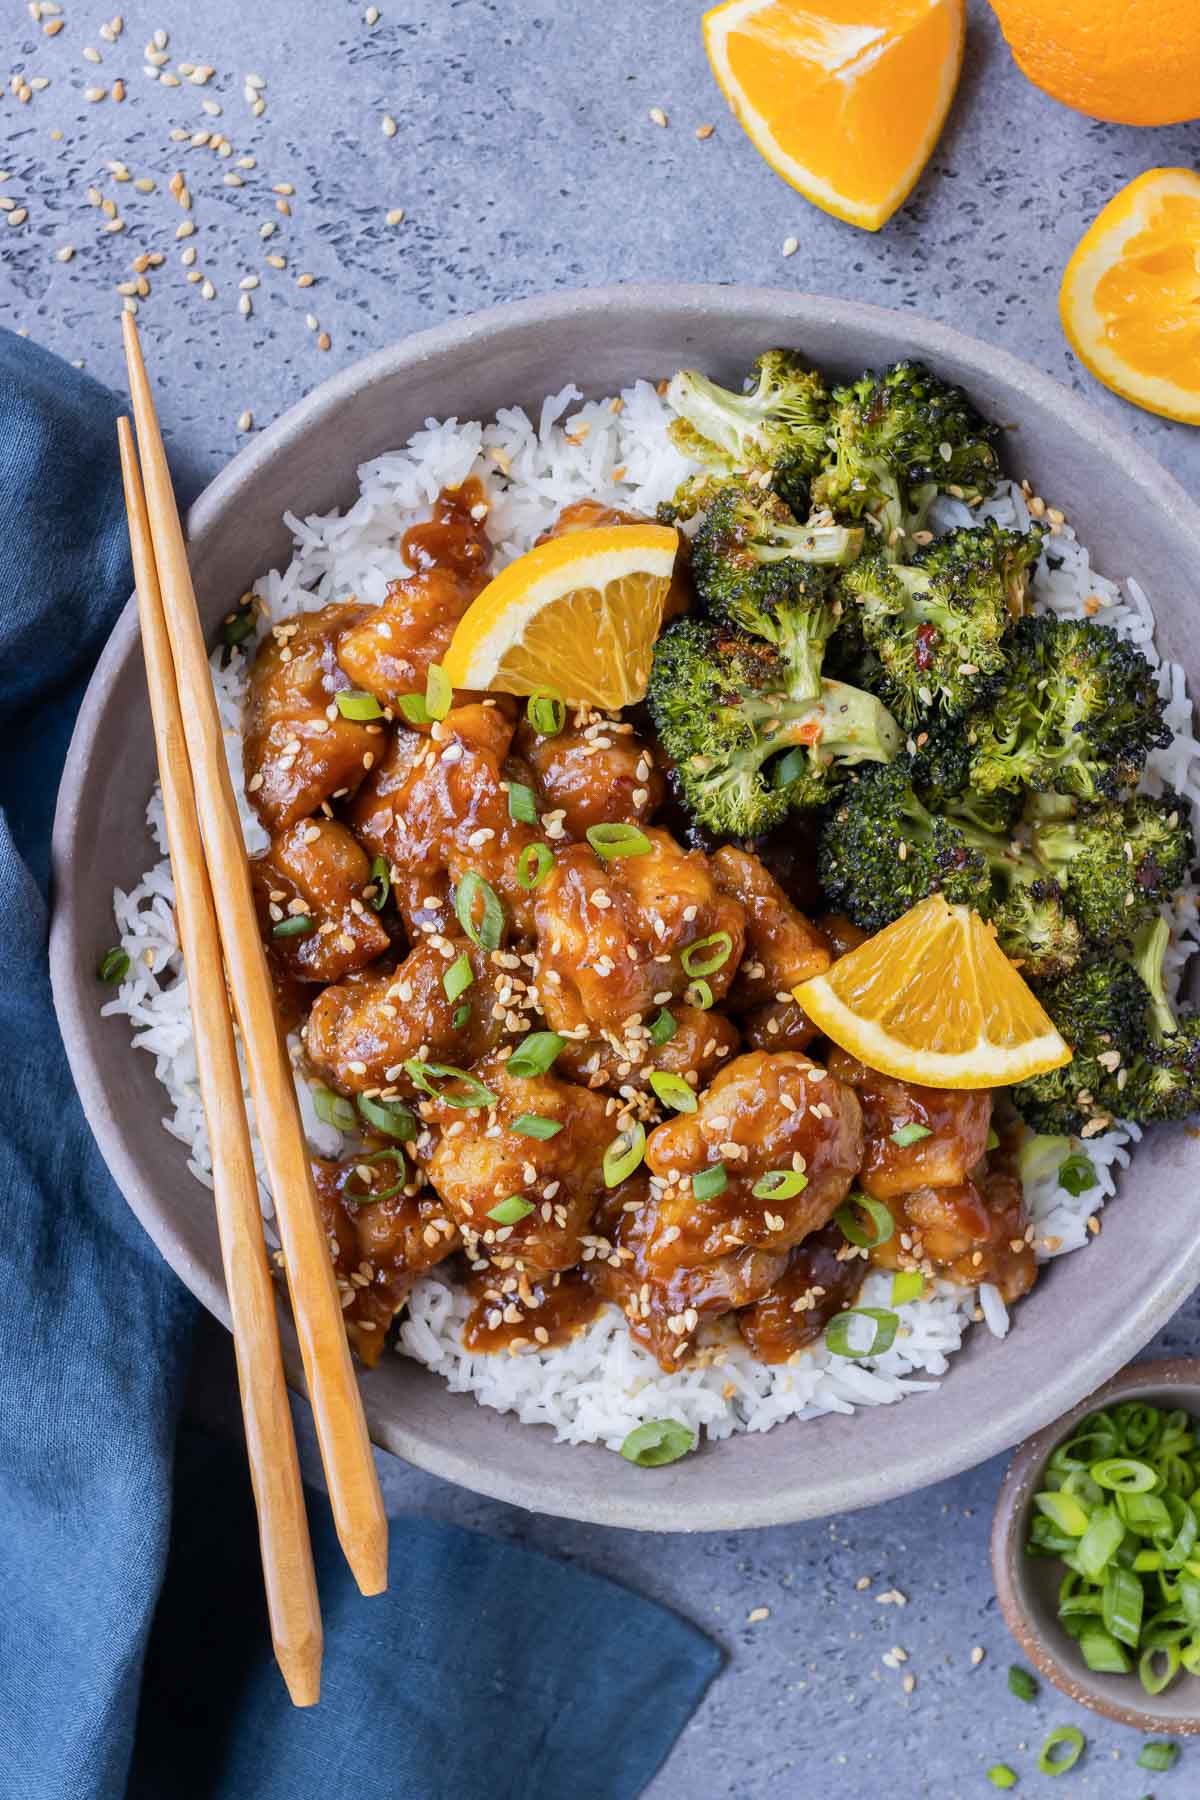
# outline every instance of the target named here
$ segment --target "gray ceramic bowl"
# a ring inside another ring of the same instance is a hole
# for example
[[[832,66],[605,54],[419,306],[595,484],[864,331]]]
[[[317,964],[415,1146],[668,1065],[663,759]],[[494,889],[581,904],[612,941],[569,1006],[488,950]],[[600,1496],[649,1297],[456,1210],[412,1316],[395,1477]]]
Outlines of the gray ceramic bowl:
[[[1200,514],[1163,470],[1082,401],[1027,365],[927,320],[843,301],[747,288],[630,286],[556,295],[499,308],[414,337],[345,370],[252,441],[200,498],[189,517],[192,563],[200,606],[210,628],[257,575],[291,555],[282,511],[323,512],[355,495],[355,465],[402,441],[429,416],[487,417],[503,404],[536,402],[571,378],[591,396],[692,363],[732,380],[764,346],[801,345],[823,368],[847,375],[911,352],[966,386],[987,413],[1010,424],[1006,462],[1067,511],[1110,574],[1136,572],[1157,605],[1162,646],[1200,680],[1193,572],[1200,562]],[[969,1467],[1055,1417],[1136,1353],[1200,1278],[1200,1240],[1193,1229],[1198,1148],[1181,1130],[1153,1134],[1096,1244],[1056,1265],[1018,1312],[1016,1328],[1004,1345],[975,1332],[938,1394],[894,1407],[737,1437],[659,1471],[644,1471],[599,1448],[558,1446],[547,1431],[480,1407],[398,1355],[362,1379],[367,1414],[377,1442],[421,1467],[466,1486],[524,1506],[609,1525],[678,1530],[749,1527],[821,1516],[883,1500]],[[183,1149],[158,1126],[162,1105],[148,1056],[131,1053],[124,1021],[100,1018],[94,967],[113,934],[108,895],[147,865],[144,801],[154,779],[154,756],[132,603],[107,644],[79,717],[60,794],[54,841],[56,904],[50,953],[59,1018],[86,1112],[118,1183],[165,1257],[216,1316],[228,1318],[210,1198],[187,1173]],[[284,1324],[291,1379],[300,1384],[294,1337]]]
[[[1190,1358],[1138,1364],[1125,1370],[1062,1417],[1018,1447],[998,1496],[992,1536],[994,1582],[1007,1625],[1036,1669],[1073,1700],[1108,1717],[1150,1733],[1200,1734],[1200,1679],[1181,1674],[1160,1696],[1147,1696],[1136,1674],[1096,1674],[1087,1668],[1074,1641],[1062,1629],[1057,1620],[1057,1593],[1064,1566],[1048,1559],[1030,1559],[1024,1551],[1033,1512],[1033,1503],[1047,1459],[1087,1413],[1121,1402],[1138,1401],[1169,1409],[1182,1408],[1200,1420],[1200,1359]]]

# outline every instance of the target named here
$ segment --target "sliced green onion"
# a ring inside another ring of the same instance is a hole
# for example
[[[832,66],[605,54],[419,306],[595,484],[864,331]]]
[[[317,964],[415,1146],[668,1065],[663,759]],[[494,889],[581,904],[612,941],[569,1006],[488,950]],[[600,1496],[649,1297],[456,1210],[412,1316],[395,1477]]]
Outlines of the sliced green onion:
[[[1009,1790],[1017,1785],[1017,1775],[1008,1764],[998,1763],[991,1766],[987,1771],[987,1778],[992,1785],[998,1789]]]
[[[1096,1186],[1096,1177],[1094,1167],[1089,1157],[1083,1151],[1075,1151],[1059,1164],[1057,1173],[1059,1185],[1070,1194],[1076,1197]]]
[[[557,1033],[549,1031],[531,1032],[524,1037],[505,1064],[505,1073],[525,1079],[544,1074],[551,1068],[566,1040]]]
[[[905,1124],[897,1128],[890,1133],[891,1140],[897,1147],[904,1148],[922,1140],[931,1135],[931,1128],[914,1121]]]
[[[416,693],[400,695],[396,702],[397,707],[406,722],[414,726],[430,723],[430,718],[424,696]]]
[[[439,663],[432,663],[428,670],[424,700],[426,712],[430,721],[440,721],[446,717],[451,708],[453,696],[453,689],[445,669]]]
[[[796,1170],[773,1170],[768,1172],[755,1183],[751,1191],[754,1197],[771,1201],[785,1201],[800,1194],[808,1185],[808,1176]]]
[[[335,701],[339,712],[344,719],[360,722],[374,720],[383,717],[383,709],[378,700],[374,695],[363,690],[346,689],[336,692]]]
[[[357,1159],[364,1164],[374,1164],[389,1160],[395,1164],[398,1171],[398,1179],[385,1189],[377,1190],[365,1187],[361,1190],[351,1190],[349,1177],[342,1185],[342,1197],[355,1206],[386,1200],[394,1197],[402,1192],[408,1180],[408,1174],[403,1154],[399,1149],[385,1148]]]
[[[698,1201],[705,1201],[718,1197],[727,1187],[727,1175],[723,1162],[717,1162],[694,1174],[691,1180],[691,1185],[694,1198]]]
[[[620,1453],[625,1459],[643,1467],[663,1466],[679,1459],[695,1447],[697,1441],[696,1432],[673,1418],[645,1422],[631,1431],[621,1444]]]
[[[1094,1672],[1123,1674],[1129,1672],[1132,1666],[1128,1654],[1110,1634],[1098,1626],[1089,1625],[1079,1631],[1078,1640],[1080,1651],[1087,1667]]]
[[[471,1008],[469,1002],[462,1002],[455,1010],[452,1016],[452,1029],[461,1030],[468,1022],[471,1012]]]
[[[517,878],[521,886],[528,891],[535,890],[546,878],[554,866],[555,859],[552,851],[543,843],[534,843],[525,846],[518,855],[516,867]]]
[[[892,1214],[886,1205],[860,1192],[854,1192],[836,1210],[833,1216],[848,1242],[859,1248],[873,1249],[889,1241],[894,1234],[895,1224]],[[871,1224],[871,1232],[867,1231],[856,1216],[856,1208],[867,1214]]]
[[[1038,1694],[1038,1684],[1030,1672],[1020,1665],[1011,1665],[1008,1671],[1008,1688],[1013,1695],[1024,1702],[1032,1702]]]
[[[721,968],[732,953],[732,939],[728,933],[720,931],[692,943],[681,952],[680,961],[685,973],[694,978],[706,976]],[[710,954],[703,956],[698,954],[707,950]]]
[[[222,625],[222,641],[227,650],[231,650],[238,647],[248,638],[253,635],[255,628],[254,604],[252,599],[244,602],[225,618]]]
[[[514,1225],[534,1211],[533,1205],[521,1196],[513,1194],[503,1199],[487,1211],[487,1216],[502,1226]]]
[[[520,1115],[512,1121],[511,1129],[520,1135],[539,1140],[548,1140],[558,1134],[563,1128],[562,1122],[540,1115],[527,1113]]]
[[[897,1314],[891,1310],[878,1308],[851,1308],[838,1314],[829,1322],[824,1335],[824,1343],[831,1353],[849,1359],[858,1360],[882,1354],[893,1345],[900,1322]],[[865,1317],[874,1325],[874,1334],[870,1346],[862,1350],[851,1347],[849,1336],[853,1321]]]
[[[1183,1654],[1175,1644],[1146,1649],[1139,1658],[1138,1667],[1139,1678],[1146,1692],[1154,1696],[1164,1691],[1176,1677],[1183,1662]]]
[[[649,1076],[650,1087],[663,1104],[680,1113],[696,1113],[698,1103],[695,1091],[682,1077],[668,1072],[654,1071]]]
[[[999,1148],[1000,1144],[1000,1139],[999,1135],[994,1128],[990,1128],[988,1134],[985,1147],[987,1152],[991,1152]]]
[[[631,1175],[643,1160],[646,1138],[644,1126],[640,1122],[619,1134],[605,1150],[603,1160],[603,1173],[606,1186],[612,1188],[617,1186]]]
[[[785,787],[812,770],[812,760],[807,749],[795,746],[773,762],[770,772],[772,784],[776,789]]]
[[[1147,1493],[1156,1486],[1158,1478],[1154,1470],[1147,1464],[1134,1458],[1109,1458],[1093,1464],[1090,1471],[1092,1479],[1101,1486],[1122,1494]]]
[[[1089,1520],[1087,1511],[1074,1496],[1065,1492],[1044,1491],[1034,1495],[1034,1505],[1061,1530],[1070,1537],[1082,1539],[1088,1528]]]
[[[924,1293],[925,1281],[924,1275],[918,1271],[901,1270],[894,1273],[890,1298],[893,1308],[921,1298]]]
[[[415,1140],[419,1130],[418,1120],[411,1108],[397,1101],[385,1101],[361,1094],[357,1096],[358,1110],[368,1125],[375,1131],[400,1141],[407,1142]]]
[[[411,1080],[420,1090],[452,1107],[466,1109],[495,1105],[496,1095],[469,1072],[452,1065],[428,1062],[413,1059],[405,1062],[404,1067]],[[433,1085],[434,1080],[450,1083],[460,1083],[466,1089],[466,1093],[453,1093]]]
[[[544,686],[534,690],[527,700],[526,713],[529,723],[540,736],[552,736],[562,732],[566,722],[566,705],[556,688]]]
[[[1148,1741],[1137,1758],[1137,1766],[1152,1772],[1165,1772],[1171,1769],[1180,1756],[1180,1749],[1177,1744],[1161,1741]]]
[[[108,950],[101,958],[97,966],[97,978],[107,984],[114,985],[122,981],[131,967],[129,954],[119,945]]]
[[[1053,1730],[1047,1735],[1038,1758],[1038,1768],[1041,1773],[1052,1776],[1057,1776],[1065,1773],[1075,1766],[1085,1746],[1085,1739],[1081,1731],[1072,1726],[1061,1726]],[[1064,1752],[1061,1756],[1057,1753],[1061,1746]]]
[[[538,823],[536,799],[533,789],[526,785],[515,781],[508,781],[508,809],[510,818],[514,821],[534,825]]]
[[[1090,1582],[1103,1581],[1107,1567],[1121,1546],[1125,1536],[1125,1527],[1122,1518],[1114,1508],[1107,1506],[1096,1507],[1088,1514],[1072,1496],[1059,1495],[1085,1514],[1086,1528],[1081,1537],[1077,1551],[1079,1572]]]
[[[701,1011],[710,1010],[714,1003],[713,990],[705,979],[697,979],[692,981],[685,991],[685,1002]]]
[[[444,991],[448,1000],[455,1001],[473,984],[475,977],[469,957],[465,952],[459,955],[444,972],[442,979]]]
[[[314,1108],[319,1119],[342,1133],[353,1131],[358,1123],[354,1107],[348,1099],[333,1092],[322,1084],[314,1083],[309,1086]]]
[[[648,1029],[650,1043],[659,1048],[674,1038],[679,1027],[673,1014],[663,1007],[652,1021]]]
[[[455,904],[456,915],[465,934],[472,942],[488,951],[494,951],[499,947],[503,933],[505,919],[502,905],[492,886],[472,869],[464,874],[457,885]],[[476,902],[482,902],[482,913],[478,923],[475,918]]]
[[[294,914],[286,917],[272,926],[272,936],[276,938],[300,937],[310,935],[317,929],[315,920],[307,914]]]
[[[372,896],[369,903],[376,912],[381,912],[387,903],[391,890],[391,882],[390,865],[387,858],[378,854],[372,861],[370,873],[371,883],[375,885],[376,891]]]
[[[1102,1616],[1105,1627],[1115,1639],[1135,1649],[1138,1647],[1141,1633],[1144,1597],[1142,1584],[1133,1571],[1115,1565],[1107,1572],[1102,1597]]]
[[[650,853],[652,846],[645,833],[633,825],[626,823],[600,823],[587,828],[585,835],[593,850],[605,861],[623,857],[639,856]]]

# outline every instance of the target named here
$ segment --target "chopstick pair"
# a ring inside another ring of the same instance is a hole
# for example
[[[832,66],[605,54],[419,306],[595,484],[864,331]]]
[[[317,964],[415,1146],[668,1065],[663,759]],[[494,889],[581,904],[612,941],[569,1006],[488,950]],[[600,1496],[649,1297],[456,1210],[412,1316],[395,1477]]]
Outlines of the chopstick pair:
[[[117,422],[142,637],[176,898],[180,943],[189,984],[201,1092],[211,1143],[216,1213],[228,1292],[273,1644],[290,1695],[297,1706],[313,1705],[319,1697],[323,1638],[313,1562],[227,989],[236,1012],[279,1230],[297,1334],[339,1541],[362,1593],[377,1594],[387,1586],[387,1525],[328,1248],[317,1205],[291,1072],[277,1019],[182,530],[134,319],[122,317],[138,451],[127,418]]]

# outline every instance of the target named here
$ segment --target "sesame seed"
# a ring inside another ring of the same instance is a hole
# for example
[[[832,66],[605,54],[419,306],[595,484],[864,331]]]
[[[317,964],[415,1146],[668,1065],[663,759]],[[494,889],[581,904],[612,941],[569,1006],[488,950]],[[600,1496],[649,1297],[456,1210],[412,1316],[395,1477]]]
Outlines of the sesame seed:
[[[390,115],[384,115],[381,122],[381,128],[385,137],[392,138],[397,134],[398,128],[396,120]]]
[[[669,117],[661,107],[655,106],[649,110],[649,118],[655,125],[661,128],[667,128],[669,124]]]
[[[798,239],[794,236],[788,236],[784,241],[782,245],[781,253],[783,257],[788,258],[792,256],[798,251],[799,245]]]

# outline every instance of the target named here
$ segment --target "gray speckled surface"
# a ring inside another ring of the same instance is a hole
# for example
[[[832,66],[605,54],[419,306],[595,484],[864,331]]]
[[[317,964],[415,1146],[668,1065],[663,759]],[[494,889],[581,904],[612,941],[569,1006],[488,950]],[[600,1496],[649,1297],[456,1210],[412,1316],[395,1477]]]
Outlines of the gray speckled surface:
[[[548,287],[623,279],[735,279],[824,291],[920,310],[1001,344],[1089,393],[1192,488],[1200,488],[1200,434],[1139,413],[1098,389],[1074,364],[1056,322],[1057,278],[1082,225],[1126,179],[1150,166],[1194,160],[1195,126],[1150,133],[1092,123],[1054,106],[1015,73],[984,0],[970,0],[968,62],[950,123],[916,195],[882,235],[863,235],[810,208],[763,165],[731,120],[706,68],[693,3],[623,0],[585,9],[550,0],[380,0],[382,19],[368,29],[361,4],[160,0],[131,7],[115,48],[70,5],[65,28],[51,39],[12,0],[2,70],[50,80],[27,104],[0,95],[0,191],[29,212],[25,223],[0,229],[0,323],[23,330],[117,386],[121,380],[116,288],[139,252],[164,252],[140,316],[182,485],[198,487],[236,447],[243,408],[261,425],[339,365],[427,323]],[[863,1800],[881,1791],[946,1800],[989,1791],[983,1771],[1000,1756],[1022,1772],[1020,1793],[1044,1791],[1028,1748],[1073,1710],[1055,1695],[1027,1708],[1007,1695],[1004,1673],[1012,1651],[992,1596],[986,1542],[999,1462],[924,1494],[831,1524],[689,1539],[614,1533],[518,1514],[381,1459],[390,1509],[432,1511],[578,1560],[676,1606],[716,1635],[731,1661],[651,1789],[654,1800],[828,1794]],[[1134,1768],[1138,1736],[1078,1715],[1091,1747],[1066,1791],[1106,1800],[1200,1792],[1200,1750],[1155,1783]],[[142,46],[157,26],[171,32],[167,58],[214,64],[210,83],[169,88],[142,75]],[[196,262],[217,290],[209,302],[186,279],[174,233],[186,216],[195,221]],[[1155,1348],[1200,1349],[1200,1308],[1193,1301]],[[236,147],[230,158],[169,141],[172,128],[224,132]],[[127,227],[111,234],[86,194],[89,182],[117,202]],[[266,112],[255,120],[241,91],[246,71],[265,77]],[[116,159],[158,183],[148,196],[108,172]],[[165,190],[179,167],[196,198],[187,216]],[[88,103],[83,90],[125,78],[128,98]],[[239,279],[256,273],[252,315],[237,314]],[[229,1353],[211,1325],[201,1339],[213,1366]],[[305,321],[310,309],[333,342],[323,355]],[[269,189],[280,181],[296,188],[286,217]],[[893,1583],[910,1598],[903,1609],[876,1601]],[[880,1661],[897,1644],[909,1653],[900,1670]],[[300,1419],[307,1468],[316,1466],[306,1420]],[[667,131],[648,120],[651,105],[669,113]],[[104,54],[99,68],[81,57],[89,43]],[[702,121],[718,126],[705,144],[693,136]]]

